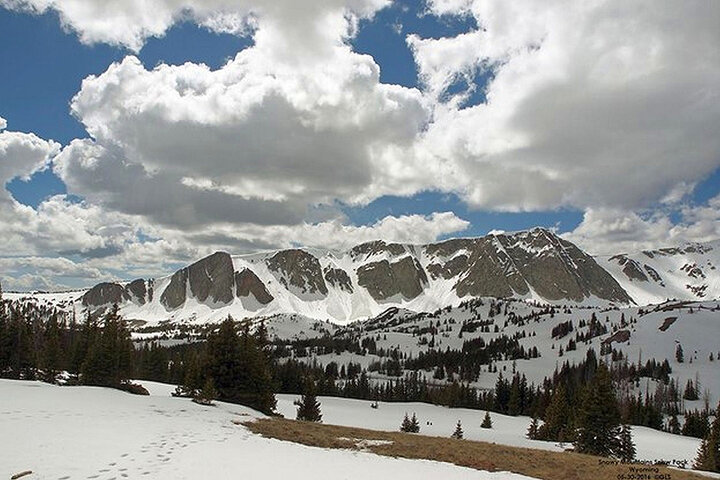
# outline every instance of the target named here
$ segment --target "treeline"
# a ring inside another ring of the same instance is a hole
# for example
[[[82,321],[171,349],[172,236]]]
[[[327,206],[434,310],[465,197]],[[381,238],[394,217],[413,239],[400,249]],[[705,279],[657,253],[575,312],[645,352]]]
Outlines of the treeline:
[[[87,315],[82,323],[75,322],[74,317],[53,307],[27,302],[11,302],[0,299],[0,377],[31,380],[36,379],[54,383],[111,387],[147,395],[147,390],[129,380],[137,379],[176,383],[181,386],[176,394],[200,398],[212,391],[211,398],[247,405],[265,413],[273,413],[275,406],[273,371],[265,329],[259,328],[251,334],[248,322],[238,325],[230,318],[209,334],[205,342],[168,347],[153,343],[135,347],[126,324],[119,316],[117,306],[113,306],[102,316]]]
[[[55,308],[31,303],[9,302],[0,300],[0,376],[5,378],[26,379],[39,379],[55,383],[60,382],[120,388],[138,393],[143,393],[139,387],[130,383],[134,350],[128,329],[117,313],[117,308],[112,309],[100,319],[89,316],[80,325]]]

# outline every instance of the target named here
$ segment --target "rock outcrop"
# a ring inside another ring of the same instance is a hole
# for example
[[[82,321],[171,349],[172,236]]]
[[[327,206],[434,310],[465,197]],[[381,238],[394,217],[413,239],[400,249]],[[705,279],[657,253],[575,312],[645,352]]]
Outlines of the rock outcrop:
[[[187,299],[188,286],[191,296],[201,303],[216,304],[228,304],[233,301],[235,280],[232,259],[228,253],[222,252],[216,252],[175,273],[172,277],[168,286],[161,295],[161,302],[168,309],[176,309],[183,305]]]
[[[318,294],[327,296],[328,290],[324,280],[321,267],[317,258],[311,254],[303,250],[297,249],[279,251],[265,262],[269,269],[276,274],[278,281],[291,291],[298,293],[309,295]]]
[[[407,300],[415,298],[421,294],[428,281],[425,272],[417,260],[410,256],[405,256],[401,260],[391,263],[386,260],[366,264],[358,268],[357,272],[359,285],[367,289],[370,294],[375,300],[382,301],[398,295]]]
[[[257,301],[262,304],[265,305],[271,302],[274,298],[268,291],[265,285],[260,279],[252,270],[246,268],[239,272],[235,272],[235,284],[237,297],[248,297],[251,293]]]
[[[130,298],[123,286],[117,283],[112,283],[107,282],[96,285],[84,294],[82,298],[82,302],[83,306],[88,306],[97,307],[116,303],[119,304],[130,299]]]
[[[331,268],[327,267],[325,270],[324,277],[327,285],[329,285],[349,293],[352,293],[354,289],[353,290],[352,282],[348,274],[344,270],[337,268]]]

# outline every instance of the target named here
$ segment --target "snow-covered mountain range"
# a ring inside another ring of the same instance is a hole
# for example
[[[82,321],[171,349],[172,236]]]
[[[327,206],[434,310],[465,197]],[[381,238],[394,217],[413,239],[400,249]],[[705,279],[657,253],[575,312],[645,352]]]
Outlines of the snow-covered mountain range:
[[[720,297],[720,241],[688,244],[681,247],[665,248],[631,254],[624,254],[595,258],[600,265],[613,275],[638,305],[657,303],[670,299],[688,300],[715,299]]]
[[[484,237],[454,239],[423,245],[388,243],[380,240],[361,244],[345,251],[325,251],[304,248],[240,255],[217,252],[167,276],[149,280],[139,279],[126,283],[101,283],[86,291],[49,297],[82,303],[82,307],[94,310],[118,303],[125,318],[148,322],[177,321],[198,323],[217,321],[229,315],[239,318],[289,313],[342,323],[375,316],[392,306],[419,312],[436,310],[475,297],[510,297],[556,304],[611,305],[644,305],[672,299],[687,300],[706,300],[720,297],[720,242],[595,258],[547,229],[537,229],[509,234],[492,234]]]

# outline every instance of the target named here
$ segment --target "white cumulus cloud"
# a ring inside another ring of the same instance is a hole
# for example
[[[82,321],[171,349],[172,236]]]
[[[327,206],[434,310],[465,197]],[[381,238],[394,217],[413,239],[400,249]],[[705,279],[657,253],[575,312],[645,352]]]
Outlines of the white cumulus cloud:
[[[656,2],[480,1],[437,1],[430,5],[436,13],[472,13],[480,29],[450,38],[435,39],[409,38],[427,92],[437,99],[457,78],[485,70],[493,73],[486,90],[487,102],[463,109],[454,101],[438,101],[433,120],[418,147],[420,158],[428,156],[437,167],[431,171],[442,189],[458,191],[472,206],[498,210],[540,210],[566,206],[581,208],[644,208],[662,200],[675,201],[720,165],[720,138],[711,126],[720,124],[720,30],[717,26],[720,4],[706,1],[672,2],[658,9]],[[434,180],[418,178],[418,184]]]
[[[630,253],[662,247],[675,246],[693,242],[706,242],[720,238],[720,195],[710,200],[706,206],[683,206],[679,210],[680,221],[672,221],[669,212],[658,210],[643,215],[633,212],[614,209],[588,209],[585,213],[582,222],[574,230],[563,235],[567,239],[577,244],[592,254],[611,255],[621,253]]]

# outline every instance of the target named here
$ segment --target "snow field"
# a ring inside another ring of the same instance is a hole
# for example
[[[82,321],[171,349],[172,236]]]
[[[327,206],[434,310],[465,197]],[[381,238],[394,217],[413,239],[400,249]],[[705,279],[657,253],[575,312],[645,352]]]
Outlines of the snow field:
[[[172,386],[143,382],[153,395],[143,397],[109,389],[90,387],[61,387],[35,382],[0,380],[0,478],[6,478],[26,470],[34,471],[24,479],[185,479],[333,479],[393,478],[399,480],[416,480],[421,478],[489,480],[502,479],[521,480],[529,477],[502,472],[489,473],[432,461],[387,458],[368,453],[346,450],[327,450],[256,436],[237,423],[263,416],[245,407],[220,403],[214,407],[202,407],[187,400],[169,397]]]

